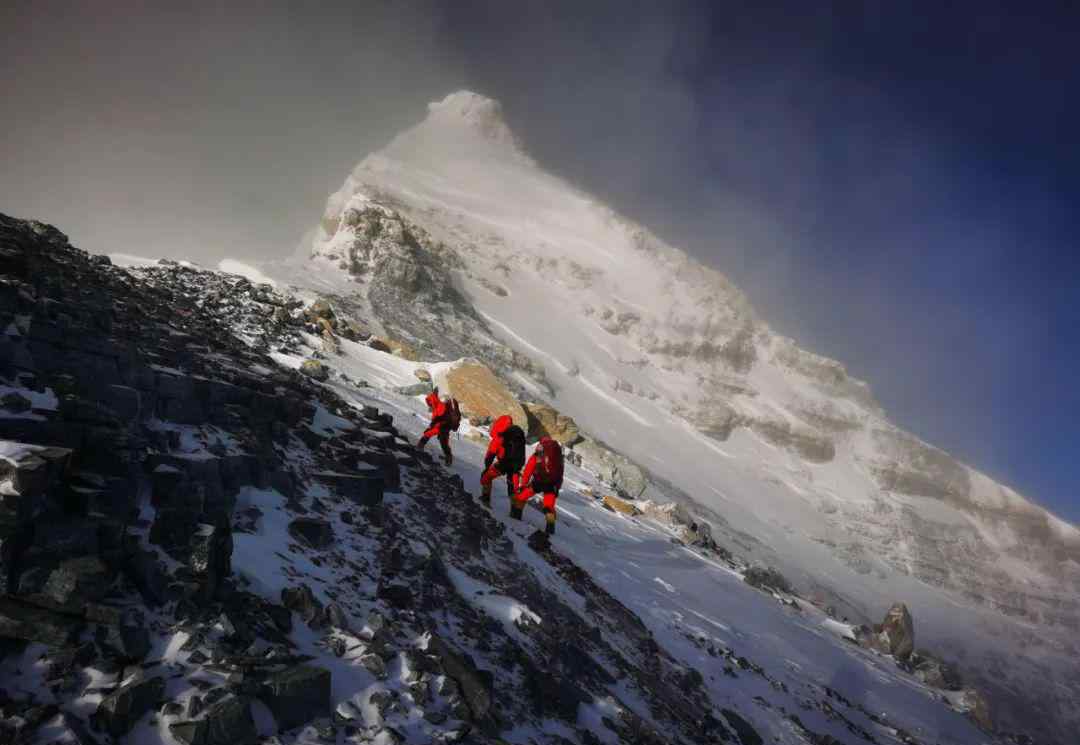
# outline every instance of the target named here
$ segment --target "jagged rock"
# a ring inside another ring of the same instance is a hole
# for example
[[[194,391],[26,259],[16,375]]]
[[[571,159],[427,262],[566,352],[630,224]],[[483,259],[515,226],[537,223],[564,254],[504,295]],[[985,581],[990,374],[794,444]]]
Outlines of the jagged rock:
[[[108,695],[100,702],[92,720],[95,725],[115,738],[128,733],[144,714],[159,706],[163,698],[165,690],[165,680],[159,676],[125,685]]]
[[[360,663],[374,676],[378,679],[383,679],[386,675],[386,667],[382,657],[377,654],[371,653],[360,656]]]
[[[280,730],[289,730],[322,716],[328,716],[330,712],[331,673],[324,668],[307,665],[301,665],[273,675],[260,686],[258,696],[272,712]]]
[[[348,616],[340,604],[336,602],[330,602],[325,609],[325,617],[328,624],[333,627],[344,631],[348,631],[350,626]]]
[[[913,621],[909,611],[904,603],[895,603],[887,612],[882,622],[879,633],[888,653],[893,655],[898,660],[907,660],[913,652],[915,639]]]
[[[346,319],[338,318],[337,330],[340,336],[354,342],[363,342],[371,338],[371,332],[369,328],[362,323],[351,319]]]
[[[417,396],[426,395],[431,392],[432,388],[431,383],[420,382],[413,384],[395,388],[395,392],[403,396]]]
[[[317,381],[325,381],[329,379],[329,370],[320,360],[307,359],[302,362],[299,369],[301,373]]]
[[[751,567],[744,573],[744,581],[748,584],[759,589],[766,590],[775,590],[780,592],[791,593],[791,586],[785,577],[777,570],[771,567]]]
[[[98,627],[95,639],[98,645],[106,655],[124,662],[138,662],[144,659],[150,652],[152,645],[148,629],[143,626],[122,625],[103,625]]]
[[[528,437],[538,439],[543,436],[548,436],[565,446],[572,446],[581,439],[580,432],[576,423],[572,417],[562,414],[553,407],[542,403],[525,403],[524,406],[529,420],[528,427]]]
[[[641,511],[630,502],[618,498],[610,495],[605,495],[602,500],[603,506],[610,511],[616,512],[630,516],[636,516],[642,514]]]
[[[994,732],[994,723],[992,711],[988,702],[981,692],[974,689],[965,689],[960,696],[959,705],[973,723],[985,732],[990,733]]]
[[[486,365],[474,359],[466,359],[453,364],[436,376],[436,383],[443,395],[448,395],[457,399],[465,416],[470,417],[490,417],[495,418],[502,415],[510,415],[516,425],[528,430],[528,417],[524,408],[509,390]]]
[[[748,721],[735,712],[729,709],[722,709],[721,713],[728,724],[736,734],[741,745],[763,745],[764,740]],[[827,745],[824,742],[820,745]]]
[[[381,584],[377,590],[377,597],[384,600],[394,608],[405,609],[412,607],[414,599],[412,590],[408,586],[401,584]]]
[[[387,352],[406,360],[413,361],[419,361],[419,356],[416,350],[408,344],[399,340],[387,337],[373,337],[369,342],[369,346],[376,349]]]
[[[376,467],[368,469],[358,469],[360,472],[344,473],[326,471],[311,473],[312,477],[335,490],[339,495],[362,507],[377,507],[382,504],[385,489],[389,483],[399,483],[399,468],[397,462],[373,455],[372,460],[378,461]],[[359,457],[366,458],[366,454]],[[392,478],[387,478],[388,473]]]
[[[199,524],[191,540],[191,549],[189,566],[201,584],[201,591],[204,599],[209,599],[214,596],[222,580],[231,574],[231,560],[233,549],[233,542],[231,532],[227,524],[212,525],[208,524]]]
[[[258,739],[248,700],[240,697],[229,697],[210,707],[202,718],[196,721],[177,722],[169,725],[170,732],[178,739],[187,745],[247,745]]]
[[[63,561],[60,566],[51,572],[43,590],[46,595],[59,605],[79,612],[87,603],[103,599],[108,592],[113,580],[114,574],[98,556],[84,556]]]
[[[326,548],[334,542],[334,535],[332,527],[328,521],[316,518],[300,517],[289,522],[288,531],[293,537],[314,548]]]
[[[33,642],[37,642],[53,647],[62,647],[67,646],[75,641],[83,625],[81,618],[25,603],[13,597],[0,597],[0,637],[10,638]]]
[[[415,377],[421,381],[427,383],[432,383],[432,378],[431,374],[426,368],[415,368],[414,373]]]
[[[947,662],[937,658],[924,651],[919,651],[911,655],[909,661],[912,666],[914,676],[926,685],[934,688],[953,691],[961,689],[962,680],[956,668]]]
[[[324,319],[330,321],[335,320],[335,313],[329,301],[323,298],[317,298],[305,311],[305,315],[313,322],[319,319]]]
[[[469,659],[452,648],[436,634],[432,633],[427,644],[427,652],[436,657],[445,673],[459,685],[463,697],[474,720],[483,720],[492,708],[492,693],[493,677],[490,671],[478,670]]]
[[[593,440],[586,438],[573,446],[573,453],[580,457],[582,465],[593,471],[603,480],[633,499],[640,497],[647,487],[648,483],[645,472],[630,460]]]
[[[161,605],[167,598],[168,580],[163,568],[153,552],[139,549],[128,557],[122,568],[125,575],[139,591],[146,603],[152,606]]]
[[[282,605],[296,613],[310,626],[314,628],[321,627],[324,619],[324,610],[322,605],[314,596],[309,586],[305,584],[301,584],[295,587],[284,588],[281,593]]]

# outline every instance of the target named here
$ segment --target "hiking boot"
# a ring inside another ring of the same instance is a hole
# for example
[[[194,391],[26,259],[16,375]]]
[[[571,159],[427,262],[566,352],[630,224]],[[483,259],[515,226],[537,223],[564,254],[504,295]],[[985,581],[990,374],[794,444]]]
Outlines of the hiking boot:
[[[512,504],[510,508],[510,517],[519,520],[523,519],[523,508],[519,506]]]
[[[444,456],[444,462],[446,466],[450,466],[453,462],[453,457],[452,453],[446,453]]]

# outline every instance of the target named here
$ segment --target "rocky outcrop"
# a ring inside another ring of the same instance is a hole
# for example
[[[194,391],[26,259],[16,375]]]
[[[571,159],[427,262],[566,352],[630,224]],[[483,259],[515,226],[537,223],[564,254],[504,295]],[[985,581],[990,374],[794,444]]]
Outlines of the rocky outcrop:
[[[616,488],[619,493],[633,499],[639,498],[648,486],[647,477],[643,469],[624,456],[589,438],[585,438],[573,446],[573,457],[579,460],[580,464],[597,474],[600,479]]]
[[[563,414],[551,406],[543,403],[526,402],[524,406],[528,417],[528,438],[537,439],[544,436],[551,437],[564,446],[572,446],[581,439],[581,434],[576,423],[572,417]]]
[[[908,661],[914,650],[915,637],[913,619],[905,604],[896,602],[888,610],[881,624],[875,624],[872,628],[860,627],[855,630],[856,639],[864,646],[893,656],[899,661]]]
[[[495,375],[487,366],[474,359],[466,359],[451,365],[435,375],[435,382],[443,395],[448,395],[457,399],[465,416],[470,418],[493,419],[503,415],[509,415],[517,425],[527,430],[529,425],[526,411],[513,394]]]

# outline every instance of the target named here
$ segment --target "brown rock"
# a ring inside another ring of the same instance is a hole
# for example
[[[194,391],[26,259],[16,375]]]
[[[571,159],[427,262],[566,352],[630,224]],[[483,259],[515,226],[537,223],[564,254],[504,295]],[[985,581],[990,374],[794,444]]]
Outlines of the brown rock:
[[[494,374],[491,370],[477,360],[469,359],[455,365],[445,372],[443,380],[437,381],[442,394],[452,396],[458,400],[465,415],[470,418],[497,417],[505,414],[510,416],[516,424],[524,429],[528,428],[528,417],[524,408],[509,390]]]
[[[539,403],[525,403],[524,407],[529,419],[528,433],[530,438],[538,438],[546,435],[567,446],[573,445],[581,439],[580,431],[573,418],[563,414],[547,404]]]

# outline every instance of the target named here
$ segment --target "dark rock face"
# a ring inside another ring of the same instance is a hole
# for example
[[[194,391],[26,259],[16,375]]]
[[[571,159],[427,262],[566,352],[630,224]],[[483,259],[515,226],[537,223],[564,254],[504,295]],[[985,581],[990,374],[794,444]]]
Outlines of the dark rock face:
[[[344,497],[363,507],[377,507],[381,505],[386,483],[400,483],[399,466],[393,459],[375,454],[363,454],[357,457],[365,462],[375,461],[374,465],[378,465],[378,470],[372,469],[367,473],[358,474],[354,473],[318,472],[313,474],[314,478],[332,488]],[[392,478],[386,479],[386,471],[392,472]]]
[[[333,529],[328,521],[322,519],[303,517],[292,520],[288,527],[290,535],[305,544],[313,548],[324,548],[332,544],[334,539]]]
[[[210,707],[202,718],[195,721],[176,722],[170,725],[170,731],[179,740],[187,745],[246,745],[258,739],[248,700],[236,696],[223,699]]]
[[[752,567],[745,572],[744,579],[746,583],[759,589],[767,590],[771,589],[786,593],[790,593],[791,589],[790,585],[786,578],[777,570],[771,567],[766,568],[762,567]]]
[[[231,573],[231,559],[233,547],[232,535],[227,525],[216,525],[200,524],[192,537],[190,547],[190,568],[200,583],[201,596],[206,599],[213,597],[223,579]]]
[[[432,634],[428,644],[428,652],[434,655],[439,661],[446,674],[458,684],[473,719],[482,720],[487,716],[492,707],[492,678],[490,673],[476,669],[470,661],[452,648],[438,636]]]
[[[323,606],[314,596],[309,586],[304,583],[296,587],[283,589],[281,594],[282,604],[286,608],[298,614],[312,628],[322,627],[324,610]]]
[[[107,594],[114,575],[98,556],[85,556],[64,561],[50,575],[43,589],[44,593],[59,605],[74,609],[81,609],[89,602],[100,600]]]
[[[84,624],[79,618],[22,602],[13,597],[0,597],[0,637],[43,643],[50,646],[61,647],[73,643]]]
[[[148,680],[129,684],[118,689],[104,698],[98,707],[93,719],[95,725],[113,737],[125,735],[145,713],[159,706],[164,696],[165,682],[163,678],[156,677]]]
[[[331,675],[329,671],[323,668],[307,665],[302,665],[271,676],[260,688],[259,697],[272,712],[280,730],[289,730],[330,713]]]

